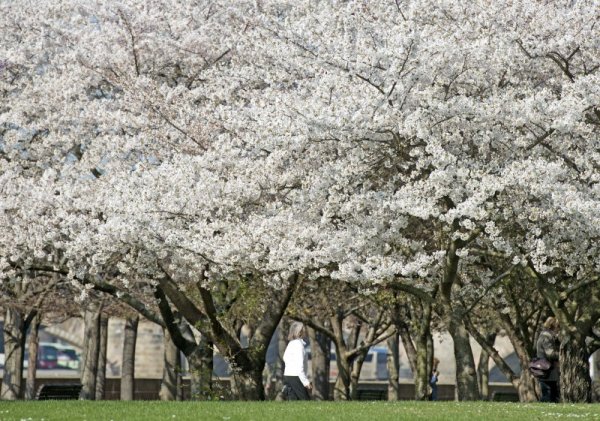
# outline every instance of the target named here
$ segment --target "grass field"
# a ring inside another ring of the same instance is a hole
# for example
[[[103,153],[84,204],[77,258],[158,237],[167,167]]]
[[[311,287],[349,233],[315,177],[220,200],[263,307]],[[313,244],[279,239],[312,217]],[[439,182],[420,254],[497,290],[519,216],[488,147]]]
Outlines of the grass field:
[[[395,420],[543,420],[566,419],[600,420],[600,405],[536,404],[502,403],[410,402],[306,402],[302,403],[282,402],[171,402],[146,401],[124,402],[115,401],[93,402],[67,401],[41,401],[37,402],[0,402],[0,421],[61,421],[65,420],[108,421],[138,421],[161,420],[177,421],[186,420],[219,420],[224,421],[247,420],[265,421],[298,420],[364,420],[368,421]]]

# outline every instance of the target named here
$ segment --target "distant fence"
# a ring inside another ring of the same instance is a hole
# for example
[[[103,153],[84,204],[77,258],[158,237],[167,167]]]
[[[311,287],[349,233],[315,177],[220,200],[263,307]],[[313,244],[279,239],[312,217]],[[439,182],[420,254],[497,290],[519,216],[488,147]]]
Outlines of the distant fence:
[[[364,381],[359,383],[358,392],[359,400],[387,400],[388,381]],[[134,386],[134,400],[158,400],[161,383],[161,379],[136,379]],[[495,397],[495,400],[518,400],[516,391],[509,383],[491,383],[489,387],[491,397]],[[104,400],[120,400],[120,378],[107,378],[105,383]],[[74,381],[73,377],[50,377],[36,379],[36,391],[43,385],[64,384],[72,384]],[[438,384],[438,399],[448,401],[455,400],[455,387],[451,384]],[[400,383],[399,388],[400,400],[412,400],[414,396],[414,384],[408,383]],[[182,400],[190,400],[190,379],[184,378],[181,386]],[[229,379],[214,379],[215,389],[229,390]],[[600,383],[596,382],[594,386],[595,403],[600,400]],[[330,391],[333,392],[334,384],[330,383]],[[223,396],[227,399],[226,392]]]

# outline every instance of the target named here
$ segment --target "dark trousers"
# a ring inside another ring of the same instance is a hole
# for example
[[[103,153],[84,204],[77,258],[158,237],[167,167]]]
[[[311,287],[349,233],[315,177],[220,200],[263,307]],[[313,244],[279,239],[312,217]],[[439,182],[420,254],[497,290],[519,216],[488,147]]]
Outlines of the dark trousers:
[[[284,376],[284,385],[287,386],[287,400],[311,400],[307,390],[300,380],[298,376]]]
[[[438,399],[438,388],[437,384],[432,384],[431,387],[431,394],[429,398],[429,400],[433,401],[437,401]]]
[[[539,380],[542,394],[540,402],[551,402],[558,403],[560,398],[559,385],[558,381],[551,381]]]

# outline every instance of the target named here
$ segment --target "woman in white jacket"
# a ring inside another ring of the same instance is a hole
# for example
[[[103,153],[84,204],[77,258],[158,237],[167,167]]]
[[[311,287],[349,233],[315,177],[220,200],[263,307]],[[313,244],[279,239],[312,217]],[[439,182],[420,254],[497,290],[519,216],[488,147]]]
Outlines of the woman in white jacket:
[[[305,343],[303,339],[306,332],[303,324],[299,322],[293,322],[290,327],[288,337],[289,342],[283,355],[283,359],[285,367],[284,372],[284,384],[287,390],[287,396],[288,400],[310,400],[309,392],[312,390],[312,385],[307,377],[307,356],[305,350]]]

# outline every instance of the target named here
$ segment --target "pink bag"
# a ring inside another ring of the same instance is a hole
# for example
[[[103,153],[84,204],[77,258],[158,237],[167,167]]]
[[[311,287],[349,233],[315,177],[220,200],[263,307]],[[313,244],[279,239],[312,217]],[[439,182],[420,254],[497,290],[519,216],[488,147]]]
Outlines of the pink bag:
[[[534,377],[541,379],[547,378],[549,375],[552,368],[552,363],[544,358],[533,358],[529,364],[529,370]]]

